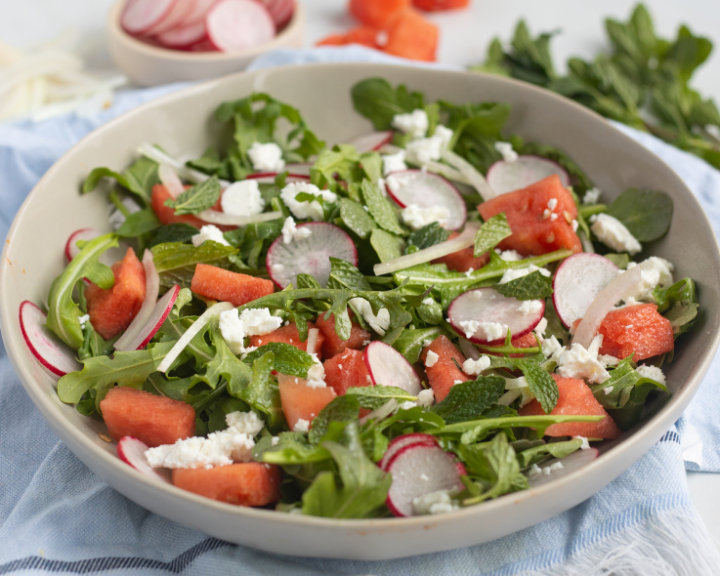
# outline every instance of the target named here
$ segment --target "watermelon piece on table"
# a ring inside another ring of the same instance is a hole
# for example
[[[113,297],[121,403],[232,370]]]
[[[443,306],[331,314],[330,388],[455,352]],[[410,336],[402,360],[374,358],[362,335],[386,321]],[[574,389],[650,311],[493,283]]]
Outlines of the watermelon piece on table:
[[[329,403],[336,397],[333,387],[312,388],[306,385],[306,381],[300,378],[283,374],[278,374],[278,383],[283,411],[290,429],[294,430],[298,420],[302,419],[310,423],[320,412]]]
[[[387,27],[401,12],[410,7],[410,0],[350,0],[348,7],[350,13],[362,23],[367,26],[382,29]]]
[[[323,362],[324,366],[327,384],[332,387],[338,396],[344,395],[350,387],[361,387],[374,385],[373,383],[364,360],[364,355],[362,351],[352,349],[348,349]]]
[[[575,415],[606,416],[599,422],[585,422],[553,424],[547,428],[545,435],[553,437],[564,436],[579,436],[591,438],[613,439],[619,437],[621,432],[615,423],[602,406],[595,398],[591,390],[582,380],[573,378],[563,378],[557,375],[552,375],[558,385],[559,395],[557,406],[552,410],[551,415]],[[517,412],[522,416],[533,416],[546,415],[537,399],[533,400]]]
[[[413,5],[417,8],[426,11],[440,11],[464,8],[469,5],[470,0],[413,0]]]
[[[228,270],[199,262],[196,266],[191,283],[192,292],[209,299],[231,303],[235,306],[240,306],[262,297],[274,293],[274,286],[272,281],[240,273],[233,272]]]
[[[203,468],[191,469],[174,469],[172,475],[172,479],[175,486],[202,496],[223,502],[243,506],[264,506],[280,500],[280,494],[279,486],[282,480],[278,466],[257,462],[239,463],[207,469]]]
[[[178,440],[195,436],[195,411],[192,406],[183,402],[129,387],[115,387],[110,389],[105,397],[100,403],[100,408],[110,436],[117,441],[126,436],[133,436],[151,448],[167,444],[173,444]]]
[[[415,60],[435,62],[439,36],[439,30],[437,26],[427,20],[416,11],[408,9],[403,11],[392,20],[387,29],[388,39],[383,51],[389,54]]]
[[[315,324],[324,338],[324,342],[322,346],[323,356],[330,359],[348,348],[353,349],[360,349],[369,343],[371,336],[370,332],[365,330],[358,324],[354,322],[352,324],[350,338],[346,341],[342,340],[337,334],[335,330],[335,318],[332,313],[328,319],[324,319],[325,314],[323,313],[318,316]]]
[[[431,262],[436,264],[438,263],[445,264],[449,270],[460,272],[467,272],[471,270],[477,270],[485,266],[489,261],[490,257],[488,253],[484,253],[477,257],[474,256],[474,247],[467,248],[434,260]],[[452,240],[460,235],[458,232],[453,232],[447,239]]]
[[[457,365],[462,366],[466,359],[463,355],[452,343],[445,335],[441,335],[422,351],[421,357],[424,363],[430,350],[439,356],[437,360],[432,366],[426,366],[426,371],[430,385],[433,390],[436,401],[439,402],[445,398],[454,384],[460,382],[465,382],[472,379],[459,369],[458,370]]]
[[[146,288],[146,280],[145,269],[132,248],[128,248],[125,257],[111,266],[115,279],[113,287],[109,289],[103,289],[91,283],[85,291],[88,313],[93,327],[104,339],[108,340],[119,334],[128,327],[141,308],[145,298]]]
[[[501,213],[505,213],[513,234],[498,245],[501,250],[515,250],[523,255],[540,255],[563,249],[569,249],[576,253],[583,251],[581,241],[573,230],[572,221],[577,219],[577,209],[571,194],[562,184],[558,175],[552,175],[523,189],[497,196],[479,205],[478,210],[485,221]],[[557,202],[551,213],[557,215],[554,219],[548,211],[548,203],[555,198]]]
[[[614,356],[618,358],[626,358],[632,354],[635,362],[669,352],[674,349],[674,336],[672,327],[667,319],[657,312],[657,304],[640,304],[610,311],[603,320],[597,332],[603,335],[603,340],[600,353]]]
[[[277,343],[283,343],[291,345],[303,351],[307,352],[307,341],[301,342],[299,333],[296,324],[292,323],[281,327],[268,334],[260,336],[250,336],[250,345],[254,347],[259,347],[272,342]],[[319,331],[316,346],[316,353],[321,357],[320,351],[323,347],[324,337],[322,332]],[[308,330],[315,327],[312,323],[308,323]]]

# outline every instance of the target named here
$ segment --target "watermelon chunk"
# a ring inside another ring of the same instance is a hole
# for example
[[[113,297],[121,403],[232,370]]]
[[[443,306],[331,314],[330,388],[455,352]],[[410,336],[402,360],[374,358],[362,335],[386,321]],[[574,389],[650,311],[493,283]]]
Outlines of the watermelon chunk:
[[[559,395],[557,406],[552,410],[551,415],[583,415],[606,416],[601,422],[591,423],[568,423],[554,424],[548,427],[545,434],[552,437],[563,436],[580,436],[592,438],[613,439],[619,437],[621,433],[618,427],[602,406],[595,398],[591,390],[582,380],[573,378],[563,378],[557,375],[552,375],[558,385]],[[533,400],[518,411],[520,416],[536,416],[545,414],[538,400]]]
[[[251,346],[258,347],[273,342],[289,344],[303,351],[307,352],[307,340],[301,343],[299,333],[296,324],[292,323],[281,327],[268,334],[260,336],[251,336],[250,339]],[[323,347],[324,337],[322,332],[320,332],[317,339],[316,350],[320,356],[319,352]],[[315,327],[312,323],[308,323],[308,330]]]
[[[165,225],[175,223],[187,223],[199,229],[206,223],[193,215],[175,215],[175,208],[165,206],[165,200],[173,199],[165,186],[161,184],[157,184],[152,188],[151,204],[159,220]]]
[[[264,506],[280,500],[280,490],[281,476],[278,466],[263,463],[251,462],[249,463],[239,463],[207,469],[203,468],[193,469],[174,469],[172,475],[173,485],[183,489],[219,501],[242,506]]]
[[[410,7],[410,0],[350,0],[348,8],[351,14],[362,23],[368,26],[381,29],[387,27],[393,19],[397,17],[401,11]]]
[[[563,249],[570,249],[575,253],[582,252],[582,244],[577,234],[573,231],[572,220],[577,219],[577,208],[570,192],[562,186],[560,178],[556,175],[552,175],[523,189],[497,196],[479,205],[478,209],[484,220],[504,212],[513,234],[500,243],[499,248],[503,250],[513,249],[523,255],[540,255]],[[553,213],[558,216],[554,219],[545,211],[549,208],[548,203],[553,199],[557,200]]]
[[[213,300],[229,302],[236,306],[240,306],[274,292],[274,286],[272,281],[223,269],[215,266],[199,263],[196,267],[191,283],[191,291],[199,295]]]
[[[300,378],[282,374],[278,374],[278,383],[283,411],[290,429],[294,430],[298,420],[302,419],[310,423],[320,412],[329,403],[336,397],[334,389],[329,386],[322,388],[312,388],[306,385],[306,381]]]
[[[622,358],[632,355],[635,362],[674,350],[674,337],[672,327],[667,319],[657,312],[657,304],[641,304],[613,310],[608,313],[598,329],[598,333],[604,335],[600,353]]]
[[[371,338],[371,334],[354,321],[352,324],[350,338],[346,341],[342,340],[335,331],[335,318],[332,313],[326,321],[324,318],[324,312],[318,316],[315,324],[320,331],[324,338],[323,349],[323,353],[324,357],[329,358],[336,356],[348,348],[355,349],[360,349],[366,345]]]
[[[449,270],[460,272],[467,272],[471,270],[477,270],[486,265],[489,261],[490,257],[488,253],[484,253],[477,257],[474,256],[474,247],[470,247],[434,260],[431,262],[445,264]],[[448,240],[456,238],[460,233],[454,232],[449,236]]]
[[[350,387],[361,387],[373,385],[363,357],[363,352],[352,349],[348,349],[323,362],[324,366],[327,384],[332,387],[337,395],[344,395]]]
[[[192,437],[195,432],[195,411],[189,404],[176,400],[128,387],[114,387],[109,390],[106,396],[100,403],[100,408],[110,436],[117,441],[126,436],[132,436],[152,447],[168,444],[173,444],[178,440]]]
[[[385,53],[410,59],[424,61],[435,61],[439,37],[439,30],[436,25],[428,21],[416,11],[408,9],[401,12],[391,21],[387,30],[388,34],[388,41],[384,48]]]
[[[466,359],[463,355],[444,334],[437,338],[428,346],[423,351],[421,355],[423,362],[426,362],[427,355],[431,351],[438,355],[438,359],[433,366],[426,366],[426,371],[430,385],[434,393],[437,402],[442,401],[447,395],[454,384],[458,382],[465,382],[472,379],[459,369],[454,361],[461,367]]]
[[[109,340],[127,328],[139,311],[145,298],[146,286],[146,279],[144,267],[132,248],[128,248],[125,257],[111,266],[116,282],[112,288],[105,290],[94,284],[90,284],[85,291],[88,313],[93,327],[104,339]]]

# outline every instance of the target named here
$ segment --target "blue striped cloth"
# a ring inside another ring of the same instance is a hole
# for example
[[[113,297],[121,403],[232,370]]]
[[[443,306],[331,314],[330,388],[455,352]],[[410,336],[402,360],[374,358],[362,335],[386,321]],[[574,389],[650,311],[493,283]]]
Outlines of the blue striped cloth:
[[[683,419],[665,435],[637,464],[586,502],[546,522],[487,544],[453,551],[384,562],[362,562],[288,557],[265,553],[212,538],[154,515],[120,495],[87,469],[51,431],[25,393],[8,360],[4,348],[0,347],[0,574],[41,574],[56,572],[84,574],[283,575],[385,575],[389,576],[572,575],[717,575],[720,556],[691,503],[688,492],[683,454],[694,454],[691,469],[720,470],[719,431],[714,420],[718,401],[713,392],[713,370]],[[121,93],[112,108],[81,117],[68,116],[35,124],[28,121],[0,127],[0,230],[4,237],[20,203],[51,164],[78,139],[124,111],[179,87],[167,87]],[[720,221],[715,194],[720,187],[720,174],[699,160],[647,136],[623,128],[662,157],[687,181],[717,225]],[[262,58],[254,67],[313,61],[388,60],[375,52],[353,47],[275,53]]]

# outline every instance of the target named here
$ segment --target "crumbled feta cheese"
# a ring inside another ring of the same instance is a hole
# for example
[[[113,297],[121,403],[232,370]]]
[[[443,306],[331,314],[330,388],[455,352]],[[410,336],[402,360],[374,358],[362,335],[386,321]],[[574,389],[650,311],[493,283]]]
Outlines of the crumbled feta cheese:
[[[542,310],[544,306],[542,301],[538,300],[525,300],[518,309],[521,314],[525,316],[535,316]]]
[[[547,358],[551,358],[557,362],[559,357],[566,349],[564,346],[563,347],[554,335],[547,339],[544,339],[541,345],[543,354]]]
[[[470,358],[466,360],[462,365],[462,369],[464,373],[471,375],[479,375],[483,371],[490,367],[491,361],[489,357],[484,355],[475,360]]]
[[[601,194],[601,190],[595,187],[585,192],[583,199],[583,204],[588,205],[597,204]]]
[[[548,324],[547,318],[543,317],[535,328],[534,332],[541,341],[541,343],[544,338],[544,333],[547,328]]]
[[[557,198],[552,198],[548,201],[547,206],[552,212],[557,206],[558,202]]]
[[[415,109],[413,112],[409,113],[395,115],[391,123],[393,127],[404,133],[409,134],[414,138],[422,138],[426,133],[429,126],[429,120],[425,109]]]
[[[564,468],[564,466],[561,461],[557,461],[546,468],[550,472],[557,470],[560,470]]]
[[[579,224],[577,220],[573,218],[572,222],[572,226],[573,232],[577,232],[577,231]]]
[[[457,385],[458,384],[463,383],[463,380],[454,380],[453,385]]]
[[[273,447],[278,445],[280,440],[278,436],[273,436],[271,439],[271,446],[273,446]]]
[[[268,308],[244,310],[240,316],[237,309],[232,309],[221,313],[219,320],[220,332],[231,351],[235,354],[245,354],[250,352],[250,348],[245,348],[244,343],[246,337],[256,335],[265,335],[279,328],[282,324],[282,319],[271,315]]]
[[[86,314],[79,317],[78,320],[82,328],[84,329],[86,324],[90,318],[89,314]]]
[[[337,198],[336,194],[328,190],[322,190],[313,184],[306,182],[293,182],[285,186],[282,190],[280,195],[282,200],[297,219],[305,219],[309,218],[315,221],[321,221],[324,216],[322,204],[316,199],[311,201],[297,201],[295,197],[302,193],[311,194],[317,198],[321,198],[325,202],[335,202]]]
[[[443,149],[448,147],[454,135],[454,131],[444,126],[445,125],[438,124],[435,129],[433,136],[439,138],[441,144],[441,148]]]
[[[440,159],[444,145],[444,139],[439,136],[431,136],[433,137],[414,140],[408,143],[406,147],[407,151],[411,158],[421,164],[425,164]]]
[[[468,339],[474,336],[479,339],[490,342],[504,338],[507,334],[509,327],[504,324],[493,322],[480,322],[473,320],[468,321],[460,321],[459,324],[464,331]]]
[[[405,401],[398,406],[398,410],[408,410],[416,407],[419,405],[415,402],[411,401]]]
[[[233,428],[209,434],[207,438],[195,437],[179,440],[175,444],[156,447],[148,449],[145,454],[149,464],[152,468],[162,467],[174,469],[185,468],[209,468],[228,465],[234,462],[249,462],[252,458],[252,450],[255,444],[252,437]]]
[[[604,395],[609,395],[613,390],[613,386],[611,386],[603,388]]]
[[[407,166],[405,162],[405,150],[401,150],[394,154],[385,155],[382,157],[383,163],[383,175],[387,176],[393,172],[407,170]]]
[[[275,143],[267,143],[263,144],[255,141],[247,152],[249,158],[253,165],[253,169],[257,171],[270,172],[282,172],[285,166],[285,162],[282,157],[282,149]]]
[[[261,194],[257,180],[253,179],[248,179],[233,183],[227,188],[223,192],[221,200],[222,211],[227,214],[239,216],[253,216],[262,213],[265,207],[265,202]]]
[[[425,389],[420,392],[417,397],[417,402],[419,406],[426,407],[431,407],[434,403],[434,391],[431,389]]]
[[[598,239],[609,247],[619,252],[626,252],[632,255],[638,253],[642,250],[641,244],[619,220],[607,214],[601,214],[593,215],[590,220],[592,221],[591,230],[598,238]]]
[[[373,313],[372,308],[369,302],[362,298],[353,298],[348,301],[362,316],[372,329],[381,336],[385,335],[390,326],[390,316],[389,311],[385,308],[380,309],[376,315]]]
[[[443,206],[435,206],[423,208],[415,204],[410,204],[401,211],[401,216],[404,223],[414,230],[418,230],[423,227],[433,222],[437,222],[443,227],[446,223],[450,216],[449,210]]]
[[[661,369],[655,366],[647,365],[639,365],[636,370],[642,377],[651,379],[662,384],[666,384],[666,378],[664,374]]]
[[[590,383],[602,383],[609,379],[610,376],[605,368],[598,360],[598,350],[601,344],[603,336],[597,335],[588,349],[577,343],[572,344],[571,348],[560,353],[558,359],[558,374],[563,377],[587,379]]]
[[[113,230],[117,231],[125,221],[126,217],[121,210],[111,203],[108,206],[110,213],[108,218]],[[130,197],[126,197],[121,202],[130,215],[141,210],[141,208],[134,199]]]
[[[501,259],[505,261],[518,261],[523,260],[523,256],[518,253],[518,252],[514,250],[510,250],[502,251],[496,249],[496,253],[500,256]]]
[[[620,359],[610,355],[598,355],[598,361],[606,368],[609,366],[618,366]]]
[[[550,220],[553,221],[555,221],[558,217],[557,213],[552,213],[550,216]]]
[[[225,239],[221,230],[212,224],[202,226],[199,233],[192,236],[191,240],[194,246],[197,247],[201,245],[206,241],[210,240],[226,246],[230,245]]]
[[[587,437],[580,436],[576,436],[572,438],[575,439],[580,439],[582,443],[581,444],[580,448],[581,450],[585,450],[590,449],[590,445]]]
[[[298,229],[293,218],[289,215],[286,219],[283,225],[282,232],[284,244],[289,244],[295,241],[303,240],[313,234],[310,226],[304,226]],[[282,266],[282,269],[278,269],[277,272],[283,271],[281,270],[285,267],[281,265],[273,265],[272,270],[276,271],[275,266]]]
[[[539,271],[543,276],[547,277],[551,276],[550,272],[544,268],[541,268],[534,265],[530,265],[529,267],[519,268],[512,268],[505,271],[499,283],[503,284],[524,276],[536,271]]]
[[[549,219],[552,214],[552,210],[545,208],[542,215],[543,219]]]
[[[474,271],[474,268],[471,267],[464,273],[469,279]]]
[[[513,149],[512,143],[507,142],[497,141],[494,146],[496,151],[502,155],[504,161],[510,163],[517,161],[518,155]]]
[[[427,306],[431,306],[435,304],[435,300],[432,298],[428,297],[422,301],[422,304]]]
[[[430,367],[434,366],[437,362],[439,358],[438,354],[431,350],[426,354],[425,365],[426,367]]]
[[[298,432],[308,432],[309,430],[310,423],[308,420],[302,419],[298,419],[295,424],[293,428],[293,431]]]
[[[258,417],[257,413],[252,410],[248,412],[237,411],[227,414],[225,419],[228,426],[228,428],[233,428],[239,432],[247,434],[250,437],[254,437],[264,428],[264,421]]]
[[[323,364],[318,361],[308,369],[308,376],[307,380],[306,385],[311,388],[325,388],[327,385],[325,381],[325,373]]]
[[[414,498],[412,502],[413,510],[416,515],[430,515],[448,513],[459,509],[459,504],[451,498],[450,493],[446,490],[441,490]]]
[[[652,256],[639,264],[632,262],[628,264],[628,270],[638,266],[640,267],[642,280],[628,296],[628,300],[626,300],[626,305],[631,305],[630,298],[641,301],[646,301],[655,302],[652,294],[653,290],[659,287],[666,288],[670,286],[674,283],[673,276],[674,267],[672,263],[662,258]]]

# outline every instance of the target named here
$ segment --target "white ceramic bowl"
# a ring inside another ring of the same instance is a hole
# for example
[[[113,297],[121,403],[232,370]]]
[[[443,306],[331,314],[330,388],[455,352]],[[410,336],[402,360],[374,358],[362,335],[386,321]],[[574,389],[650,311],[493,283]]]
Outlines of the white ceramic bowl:
[[[3,338],[11,360],[29,395],[57,434],[86,465],[124,495],[152,511],[225,540],[283,554],[356,559],[386,559],[451,549],[488,541],[545,520],[585,500],[641,458],[679,416],[699,386],[718,345],[720,318],[715,289],[720,272],[720,253],[705,214],[686,186],[661,160],[590,111],[549,92],[501,77],[372,64],[330,64],[280,68],[236,75],[195,86],[144,105],[100,128],[69,151],[48,171],[24,203],[13,224],[0,262],[0,312]],[[601,448],[601,456],[585,468],[537,488],[516,493],[453,513],[432,517],[338,520],[284,514],[266,510],[237,507],[213,501],[145,477],[117,459],[114,446],[97,437],[105,428],[101,422],[83,416],[57,398],[53,379],[38,364],[22,339],[17,312],[22,299],[43,303],[53,278],[65,267],[62,247],[72,230],[89,226],[108,231],[107,202],[101,193],[80,196],[78,188],[93,166],[107,166],[120,171],[135,159],[137,146],[145,142],[161,144],[172,155],[200,154],[220,133],[211,116],[218,104],[261,90],[298,107],[320,138],[339,143],[371,131],[370,123],[352,110],[350,86],[369,76],[382,76],[425,92],[430,101],[440,98],[456,102],[505,101],[513,105],[506,132],[566,149],[610,200],[629,186],[666,191],[674,199],[675,213],[668,236],[648,247],[648,252],[662,256],[677,264],[677,277],[691,276],[697,281],[702,312],[694,329],[680,340],[675,360],[667,370],[670,401],[653,403],[644,422]]]
[[[297,2],[295,12],[291,20],[281,32],[270,42],[242,51],[229,54],[220,52],[191,52],[158,47],[142,41],[126,33],[119,22],[125,0],[119,0],[111,10],[107,22],[109,47],[113,59],[118,68],[136,84],[147,86],[152,86],[181,81],[195,81],[215,78],[244,70],[253,59],[269,51],[280,48],[302,48],[306,21],[305,10],[301,2]]]

